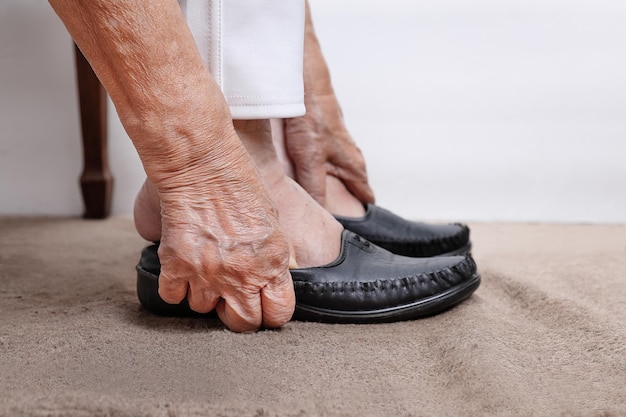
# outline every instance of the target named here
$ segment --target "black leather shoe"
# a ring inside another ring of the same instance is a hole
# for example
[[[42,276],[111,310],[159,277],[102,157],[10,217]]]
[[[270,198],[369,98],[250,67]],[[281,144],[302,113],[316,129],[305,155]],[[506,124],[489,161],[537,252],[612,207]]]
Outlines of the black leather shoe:
[[[477,272],[475,263],[469,255],[421,259],[398,256],[369,242],[353,232],[345,230],[342,235],[342,243],[339,257],[333,262],[324,266],[291,270],[296,296],[296,308],[293,319],[339,323],[364,323],[387,322],[412,319],[433,315],[449,308],[470,296],[480,285],[480,276]],[[196,315],[189,307],[186,300],[177,305],[166,304],[158,295],[158,276],[160,272],[160,265],[157,254],[158,245],[152,245],[143,250],[137,269],[138,274],[137,287],[140,302],[148,310],[159,315]]]
[[[345,228],[358,234],[375,244],[399,255],[415,257],[450,256],[468,253],[471,249],[470,232],[467,226],[460,224],[434,225],[406,220],[374,204],[369,204],[366,208],[366,213],[364,217],[360,218],[335,217]]]
[[[360,323],[386,322],[413,319],[433,315],[449,308],[468,297],[478,288],[480,281],[475,262],[469,255],[448,257],[414,258],[399,256],[373,244],[355,233],[344,230],[340,255],[333,263],[321,267],[305,268],[291,271],[296,293],[296,307],[294,319],[330,322]]]

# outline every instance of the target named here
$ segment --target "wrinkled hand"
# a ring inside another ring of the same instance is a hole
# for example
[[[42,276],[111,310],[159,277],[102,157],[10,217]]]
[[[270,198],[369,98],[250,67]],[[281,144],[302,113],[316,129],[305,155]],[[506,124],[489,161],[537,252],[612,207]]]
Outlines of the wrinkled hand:
[[[284,131],[286,151],[293,164],[297,182],[323,206],[328,208],[326,201],[326,183],[328,174],[338,178],[348,190],[362,203],[374,203],[374,194],[368,182],[365,162],[361,152],[352,139],[345,126],[340,107],[331,84],[330,74],[314,30],[308,1],[306,3],[303,79],[304,83],[306,114],[301,117],[285,119]]]
[[[359,200],[363,203],[374,203],[374,194],[368,182],[364,157],[347,130],[344,124],[340,108],[333,93],[321,95],[312,94],[306,95],[306,102],[307,114],[301,117],[286,119],[284,132],[286,149],[289,157],[293,163],[297,182],[323,206],[326,206],[326,176],[331,175],[341,180],[349,191]]]
[[[276,211],[259,178],[253,164],[234,131],[230,111],[219,87],[206,69],[178,3],[172,0],[153,0],[148,8],[141,0],[104,0],[98,1],[50,0],[51,4],[86,57],[113,101],[121,121],[138,152],[149,180],[157,189],[161,205],[162,229],[159,253],[162,264],[159,293],[166,302],[178,303],[187,295],[192,309],[202,313],[216,308],[221,320],[234,331],[250,331],[262,326],[279,327],[290,319],[295,305],[293,287],[288,269],[289,251],[285,237],[279,232]]]
[[[159,295],[168,303],[179,303],[186,295],[192,310],[202,313],[210,311],[215,308],[222,322],[230,329],[237,332],[253,331],[261,327],[273,328],[281,326],[291,319],[295,304],[295,297],[291,277],[288,270],[289,252],[287,241],[278,228],[277,212],[255,173],[242,170],[235,176],[246,180],[234,180],[231,172],[230,181],[215,178],[206,183],[195,178],[184,178],[179,182],[186,185],[159,191],[162,208],[162,235],[159,253],[161,264]]]

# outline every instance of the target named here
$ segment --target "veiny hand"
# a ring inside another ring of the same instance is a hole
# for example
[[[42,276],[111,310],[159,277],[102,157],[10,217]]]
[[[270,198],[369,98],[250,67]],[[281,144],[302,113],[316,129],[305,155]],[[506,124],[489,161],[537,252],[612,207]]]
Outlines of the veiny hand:
[[[303,71],[306,113],[303,117],[285,119],[284,134],[287,153],[293,164],[297,182],[320,204],[326,208],[326,186],[327,174],[338,178],[353,195],[363,203],[374,203],[374,194],[368,182],[365,162],[361,152],[346,129],[339,104],[332,87],[328,68],[315,33],[308,2],[306,3],[305,39],[304,44],[304,67]]]
[[[369,185],[364,157],[347,130],[344,124],[339,106],[333,93],[320,95],[314,94],[306,94],[306,104],[307,112],[304,116],[285,120],[284,132],[286,150],[293,163],[297,182],[324,207],[326,203],[326,175],[332,175],[341,180],[349,191],[359,200],[363,203],[374,203],[374,192]]]
[[[206,68],[178,3],[173,0],[153,0],[148,4],[141,0],[49,0],[52,6],[93,68],[114,103],[121,121],[138,152],[149,180],[156,187],[161,203],[162,230],[159,254],[162,264],[159,293],[166,302],[178,303],[187,295],[192,309],[202,313],[216,308],[221,320],[233,331],[252,331],[262,326],[279,327],[290,319],[295,305],[293,286],[288,269],[289,251],[285,237],[279,232],[276,211],[246,151],[234,131],[230,112],[221,90]]]
[[[210,311],[215,308],[222,322],[230,329],[237,332],[253,331],[261,327],[272,328],[279,327],[289,321],[294,311],[295,299],[292,280],[288,268],[290,257],[287,241],[278,228],[277,212],[254,171],[241,169],[237,172],[230,171],[230,181],[215,178],[207,182],[188,177],[179,179],[185,185],[159,192],[162,206],[162,235],[159,255],[161,262],[159,294],[168,303],[179,303],[186,295],[192,310],[202,313]]]

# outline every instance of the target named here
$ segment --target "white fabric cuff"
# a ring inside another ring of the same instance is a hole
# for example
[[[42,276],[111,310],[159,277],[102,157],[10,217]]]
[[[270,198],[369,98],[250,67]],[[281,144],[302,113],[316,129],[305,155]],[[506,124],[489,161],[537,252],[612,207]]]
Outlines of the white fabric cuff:
[[[178,0],[205,64],[220,87],[230,108],[233,119],[258,119],[296,117],[304,114],[303,57],[305,10],[304,0]]]

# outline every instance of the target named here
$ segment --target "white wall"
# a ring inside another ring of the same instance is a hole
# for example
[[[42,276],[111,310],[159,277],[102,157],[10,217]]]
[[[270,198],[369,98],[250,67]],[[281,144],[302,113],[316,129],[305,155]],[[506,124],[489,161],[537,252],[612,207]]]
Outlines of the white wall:
[[[0,215],[13,214],[68,215],[72,216],[81,215],[83,210],[78,179],[82,169],[80,129],[74,65],[73,44],[64,27],[47,2],[40,0],[0,0]],[[133,146],[121,127],[112,105],[110,105],[109,139],[110,162],[115,180],[113,213],[130,213],[133,199],[145,176]]]
[[[380,204],[408,217],[433,220],[478,220],[626,222],[626,46],[626,4],[620,0],[531,0],[425,1],[311,0],[316,25],[350,129],[365,154]],[[0,214],[50,214],[79,215],[82,210],[77,180],[80,170],[80,144],[71,41],[45,1],[37,0],[1,0],[0,11]],[[115,116],[111,118],[111,160],[116,181],[114,212],[128,212],[144,173]]]

